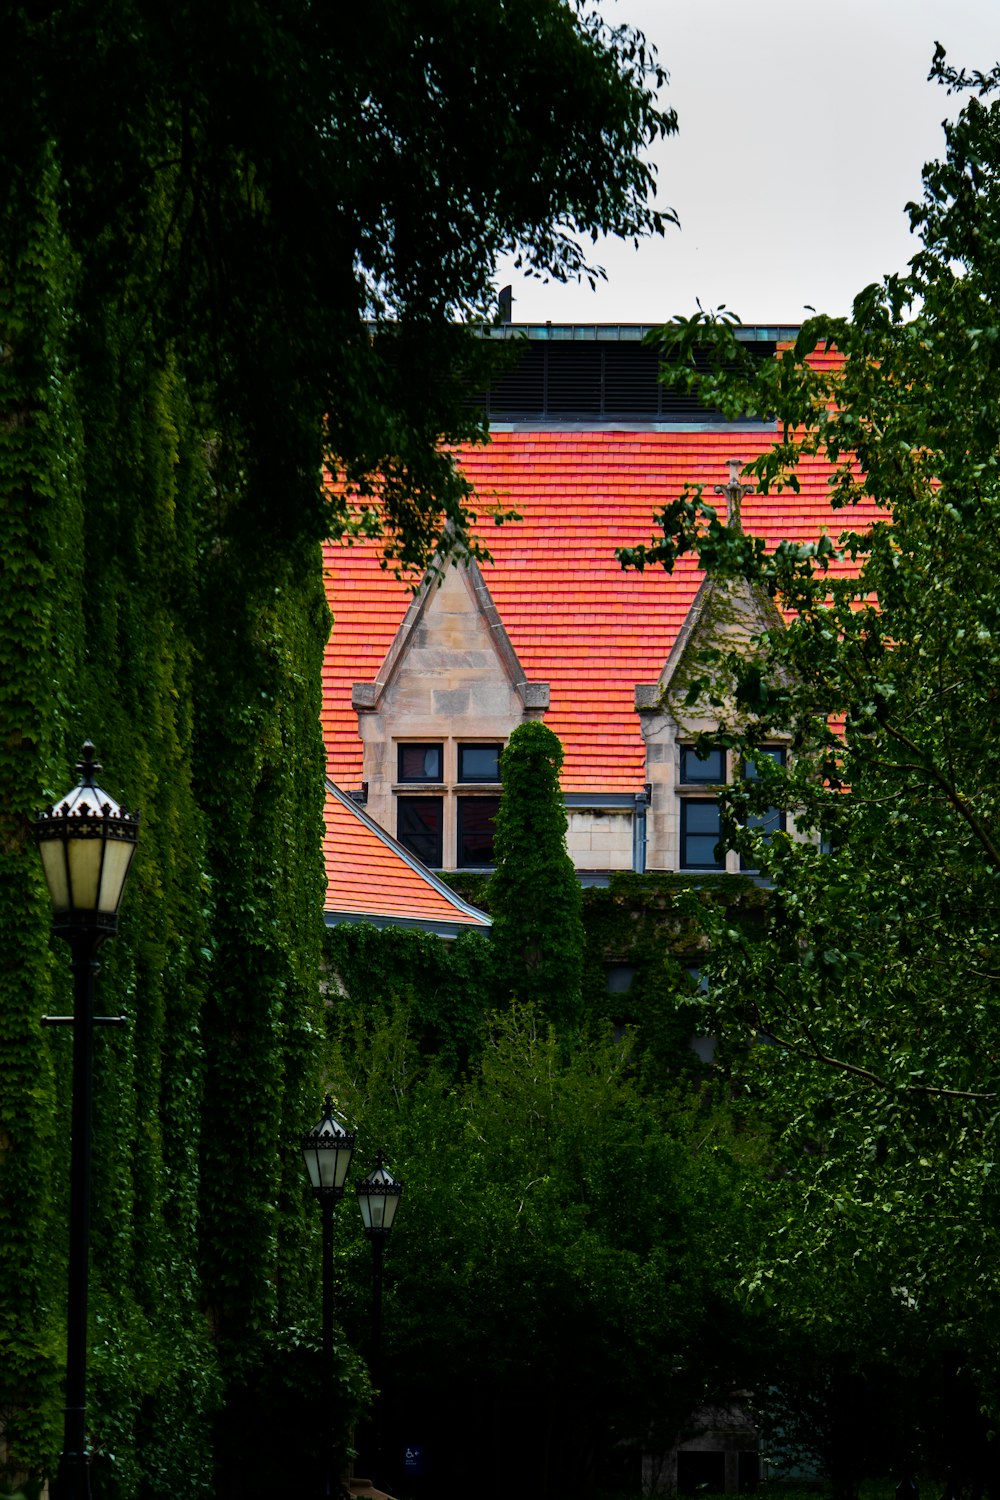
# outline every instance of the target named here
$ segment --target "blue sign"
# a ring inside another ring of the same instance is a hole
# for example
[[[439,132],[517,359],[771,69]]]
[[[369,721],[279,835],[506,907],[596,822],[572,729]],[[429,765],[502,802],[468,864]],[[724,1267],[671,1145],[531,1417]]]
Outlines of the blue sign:
[[[424,1472],[424,1448],[422,1444],[412,1444],[405,1447],[404,1454],[403,1468],[406,1475],[411,1476],[422,1476]]]

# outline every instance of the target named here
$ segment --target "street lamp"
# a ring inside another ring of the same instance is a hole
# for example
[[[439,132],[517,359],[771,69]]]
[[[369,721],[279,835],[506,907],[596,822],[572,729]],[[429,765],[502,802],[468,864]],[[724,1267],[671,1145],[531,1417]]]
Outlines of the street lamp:
[[[53,932],[70,944],[74,989],[74,1016],[44,1019],[72,1024],[74,1033],[71,1129],[70,1231],[64,1438],[54,1492],[55,1500],[89,1500],[90,1486],[85,1426],[94,1026],[105,1019],[94,1016],[94,980],[100,967],[96,955],[102,943],[117,932],[119,907],[138,839],[139,818],[114,802],[97,784],[93,743],[83,745],[79,784],[61,802],[37,814],[33,826],[53,907]]]
[[[325,1097],[323,1119],[302,1137],[301,1147],[313,1193],[320,1201],[322,1217],[322,1297],[323,1397],[328,1415],[324,1437],[325,1444],[323,1500],[332,1500],[337,1491],[337,1477],[334,1472],[333,1455],[334,1414],[333,1389],[333,1211],[336,1203],[342,1198],[356,1138],[335,1113],[332,1097],[329,1093]]]
[[[373,1409],[373,1465],[377,1469],[380,1462],[381,1410],[381,1359],[382,1279],[385,1244],[391,1232],[404,1185],[394,1179],[384,1164],[383,1154],[378,1152],[376,1166],[365,1178],[356,1183],[357,1198],[363,1221],[365,1233],[373,1247],[373,1295],[371,1349],[371,1375],[376,1392]]]

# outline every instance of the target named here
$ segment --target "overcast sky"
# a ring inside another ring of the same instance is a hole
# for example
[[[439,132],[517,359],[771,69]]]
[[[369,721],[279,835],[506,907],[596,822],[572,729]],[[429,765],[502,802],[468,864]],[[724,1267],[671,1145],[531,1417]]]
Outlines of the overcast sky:
[[[1000,59],[1000,0],[604,0],[608,17],[637,25],[654,44],[671,77],[666,96],[678,112],[680,133],[658,147],[658,202],[675,209],[682,225],[636,249],[613,241],[598,245],[595,257],[609,273],[597,291],[525,280],[512,271],[515,322],[654,322],[724,303],[749,323],[800,322],[809,303],[821,312],[846,313],[855,293],[884,273],[903,269],[914,249],[903,207],[919,194],[922,163],[943,153],[942,119],[960,106],[926,78],[937,39],[956,65],[986,70]]]

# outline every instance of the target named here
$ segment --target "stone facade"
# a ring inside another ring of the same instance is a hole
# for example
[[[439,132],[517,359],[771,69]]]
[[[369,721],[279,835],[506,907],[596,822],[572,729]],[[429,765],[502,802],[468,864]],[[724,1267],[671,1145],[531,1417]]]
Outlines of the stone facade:
[[[473,783],[459,780],[459,748],[465,745],[503,745],[517,724],[541,716],[548,705],[547,685],[527,682],[475,564],[446,569],[439,583],[423,588],[410,607],[379,677],[372,683],[356,684],[352,695],[364,748],[364,777],[369,815],[394,836],[397,832],[397,798],[401,795],[442,799],[444,809],[442,867],[449,870],[457,866],[457,799],[499,794],[498,782]],[[409,744],[441,745],[441,779],[416,785],[399,782],[399,746]]]
[[[548,684],[528,681],[476,564],[448,568],[414,598],[375,681],[354,684],[352,697],[363,745],[367,811],[385,830],[408,841],[401,817],[417,805],[440,823],[433,855],[415,848],[427,862],[448,869],[476,867],[462,838],[462,820],[476,814],[461,807],[462,799],[479,799],[482,818],[501,788],[494,777],[475,782],[461,772],[466,747],[502,747],[515,727],[527,719],[544,717],[549,704]],[[645,753],[646,797],[609,794],[602,787],[569,798],[567,846],[578,870],[598,874],[619,870],[677,871],[693,867],[685,857],[684,804],[689,799],[707,806],[714,788],[687,785],[682,777],[683,749],[732,713],[706,702],[686,702],[705,647],[750,649],[750,640],[779,619],[771,603],[740,583],[725,585],[705,582],[656,683],[634,685],[634,701]],[[402,776],[400,750],[404,745],[432,750],[434,772],[415,782]],[[724,759],[721,780],[730,779],[736,770],[731,757]],[[734,874],[739,868],[738,856],[730,852],[723,867]]]

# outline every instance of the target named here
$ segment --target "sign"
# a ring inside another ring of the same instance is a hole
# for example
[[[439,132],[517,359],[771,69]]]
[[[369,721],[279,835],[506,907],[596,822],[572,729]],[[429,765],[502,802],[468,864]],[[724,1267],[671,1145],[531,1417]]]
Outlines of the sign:
[[[403,1471],[409,1477],[419,1477],[424,1475],[424,1448],[422,1444],[412,1444],[406,1446],[404,1450]]]

